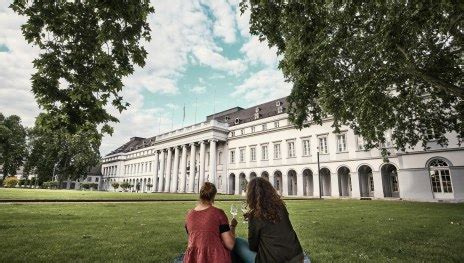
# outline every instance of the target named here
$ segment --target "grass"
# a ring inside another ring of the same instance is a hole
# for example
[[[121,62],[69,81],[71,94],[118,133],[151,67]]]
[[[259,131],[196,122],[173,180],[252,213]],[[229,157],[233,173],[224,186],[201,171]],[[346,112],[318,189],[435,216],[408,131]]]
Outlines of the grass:
[[[0,200],[64,200],[62,201],[71,200],[146,200],[196,200],[199,196],[196,194],[187,194],[165,193],[141,193],[119,192],[86,191],[72,190],[53,190],[43,189],[11,188],[0,188]],[[229,195],[218,195],[218,200],[235,199],[244,197]]]
[[[187,201],[176,202],[118,203],[37,204],[0,204],[0,238],[3,242],[0,248],[0,262],[21,262],[114,261],[171,262],[174,257],[185,249],[187,241],[184,226],[184,217],[187,210],[194,206],[195,202]],[[293,225],[305,250],[309,251],[314,262],[337,261],[341,262],[366,261],[380,262],[395,261],[464,262],[464,204],[447,204],[377,201],[337,200],[326,200],[288,201],[287,203]],[[246,226],[239,223],[238,236],[246,237]],[[217,206],[227,211],[231,202],[216,202]]]

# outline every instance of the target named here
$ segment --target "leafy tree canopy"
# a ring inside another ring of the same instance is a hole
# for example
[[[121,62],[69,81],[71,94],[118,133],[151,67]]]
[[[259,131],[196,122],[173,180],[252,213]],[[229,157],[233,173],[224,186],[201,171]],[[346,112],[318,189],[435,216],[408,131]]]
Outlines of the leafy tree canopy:
[[[15,12],[28,18],[27,22],[22,27],[23,35],[28,42],[38,46],[41,50],[40,55],[33,62],[36,71],[32,76],[32,90],[39,105],[47,114],[51,115],[51,129],[64,127],[72,134],[77,134],[90,125],[101,128],[100,133],[112,133],[112,129],[107,123],[118,120],[108,112],[106,106],[109,102],[120,111],[125,110],[128,105],[119,94],[123,87],[122,78],[133,73],[135,65],[144,66],[147,53],[140,43],[145,40],[150,41],[150,29],[146,18],[155,11],[150,5],[148,0],[128,0],[107,1],[97,0],[87,1],[83,0],[67,1],[63,0],[55,1],[40,1],[14,0],[10,6]]]
[[[242,0],[241,11],[251,10],[250,32],[262,40],[266,39],[270,46],[275,46],[282,58],[279,66],[288,80],[294,83],[289,100],[289,119],[300,128],[308,126],[312,123],[320,124],[328,113],[333,119],[333,126],[337,132],[342,125],[347,125],[363,137],[369,147],[379,147],[385,140],[386,131],[391,131],[393,141],[397,148],[404,150],[421,142],[424,148],[432,135],[441,144],[447,144],[446,133],[455,132],[461,141],[464,135],[464,101],[463,75],[464,6],[461,1],[391,1],[387,2],[371,1],[272,1]]]
[[[50,116],[43,113],[37,117],[35,126],[29,133],[30,154],[25,166],[25,172],[30,172],[36,174],[41,182],[51,180],[54,173],[60,182],[69,178],[73,180],[82,178],[86,175],[90,168],[98,164],[100,157],[98,148],[101,143],[102,136],[92,124],[85,125],[81,127],[73,134],[69,133],[65,127],[53,130],[43,127],[49,127]]]
[[[16,175],[16,171],[19,169],[27,155],[26,146],[26,128],[22,126],[20,117],[13,115],[6,117],[0,112],[0,163],[3,167],[3,173],[4,177],[8,175]]]

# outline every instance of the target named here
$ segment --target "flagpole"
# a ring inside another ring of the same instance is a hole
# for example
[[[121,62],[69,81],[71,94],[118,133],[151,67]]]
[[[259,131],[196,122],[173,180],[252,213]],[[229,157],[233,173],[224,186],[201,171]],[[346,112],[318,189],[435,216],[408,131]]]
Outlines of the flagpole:
[[[174,120],[173,121],[174,115],[174,108],[172,109],[171,120],[171,132],[173,130],[173,126]]]
[[[195,115],[194,122],[196,125],[197,119],[197,95],[195,98]]]
[[[216,90],[214,87],[213,96],[213,118],[212,118],[214,121],[215,113],[215,96]]]
[[[183,113],[182,126],[183,129],[184,125],[185,117],[186,113],[185,115],[186,112],[185,109],[186,111],[185,107],[185,103],[184,102],[183,109]]]

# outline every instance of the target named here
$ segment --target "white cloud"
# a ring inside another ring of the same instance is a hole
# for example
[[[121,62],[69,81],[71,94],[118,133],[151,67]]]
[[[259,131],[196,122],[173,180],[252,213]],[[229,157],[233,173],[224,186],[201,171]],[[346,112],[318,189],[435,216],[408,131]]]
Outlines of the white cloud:
[[[196,86],[192,88],[189,90],[193,93],[198,94],[202,94],[206,92],[206,87],[204,86]]]
[[[236,8],[236,20],[238,29],[240,33],[243,37],[248,37],[250,36],[249,29],[250,14],[251,15],[249,8],[242,14],[239,8]]]
[[[216,20],[214,21],[213,28],[214,35],[222,38],[225,43],[234,43],[236,40],[236,30],[234,13],[231,5],[227,1],[223,0],[204,0],[203,3],[209,6]]]
[[[8,48],[8,52],[0,52],[0,112],[6,115],[17,115],[21,117],[24,125],[29,126],[33,126],[36,115],[40,112],[31,89],[31,75],[34,71],[32,61],[39,53],[38,49],[30,46],[24,41],[20,27],[26,20],[22,17],[15,15],[12,10],[8,8],[9,3],[6,1],[0,1],[0,43]]]
[[[283,74],[278,70],[274,69],[264,69],[252,75],[241,84],[242,85],[237,86],[232,94],[233,97],[238,97],[243,98],[249,102],[255,104],[261,103],[289,95],[292,87],[292,84],[285,81]]]
[[[217,69],[227,72],[234,75],[238,75],[246,70],[246,66],[243,61],[238,59],[230,60],[224,57],[217,52],[202,46],[198,46],[193,49],[193,53],[199,61],[200,63],[211,67]]]
[[[251,64],[255,64],[262,63],[267,66],[274,67],[278,64],[277,48],[275,47],[269,48],[267,40],[260,42],[257,36],[251,36],[248,40],[242,47],[240,50],[246,57]]]
[[[267,48],[266,43],[260,43],[248,33],[249,10],[242,17],[237,7],[239,0],[167,0],[153,2],[156,12],[149,17],[152,41],[144,44],[148,54],[145,68],[136,68],[133,75],[124,79],[125,86],[122,93],[125,100],[132,105],[126,111],[120,113],[108,104],[107,109],[121,121],[114,124],[114,134],[103,139],[101,153],[105,154],[125,143],[130,137],[136,136],[149,137],[170,130],[172,126],[171,116],[174,109],[180,109],[174,104],[159,105],[150,108],[145,103],[144,95],[146,91],[162,96],[178,96],[181,91],[178,83],[190,65],[198,64],[209,67],[215,71],[209,75],[199,79],[199,85],[185,91],[199,94],[206,92],[205,80],[224,78],[228,75],[240,76],[248,69],[248,65],[261,65],[265,68],[248,78],[234,90],[234,96],[242,96],[250,102],[288,95],[290,85],[283,82],[282,74],[274,69],[277,60],[274,51]],[[0,0],[0,44],[4,44],[10,52],[0,52],[0,112],[20,115],[26,124],[31,126],[39,110],[31,90],[30,76],[34,72],[32,61],[38,54],[38,49],[27,44],[20,31],[20,26],[26,19],[15,14],[8,7],[9,1]],[[245,43],[240,51],[244,56],[231,59],[225,56],[220,41],[228,44],[237,43],[237,37],[245,38]],[[203,5],[208,5],[213,17],[209,17]],[[204,107],[211,106],[206,102]]]

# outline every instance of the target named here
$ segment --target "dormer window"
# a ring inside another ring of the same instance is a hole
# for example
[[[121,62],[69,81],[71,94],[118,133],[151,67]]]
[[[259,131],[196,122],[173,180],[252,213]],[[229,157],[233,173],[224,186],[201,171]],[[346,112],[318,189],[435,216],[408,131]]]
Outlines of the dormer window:
[[[230,119],[230,117],[229,116],[225,116],[225,121],[229,121]]]
[[[276,106],[279,107],[281,106],[281,102],[280,101],[276,101]]]
[[[261,108],[257,107],[256,106],[255,113],[257,113],[261,110],[259,109]]]
[[[284,107],[280,106],[278,107],[277,108],[277,113],[280,113],[278,114],[283,113],[283,108]]]
[[[235,124],[239,124],[240,123],[240,119],[238,118],[235,119]]]
[[[254,118],[255,120],[259,119],[260,116],[259,112],[257,112],[254,114]]]

